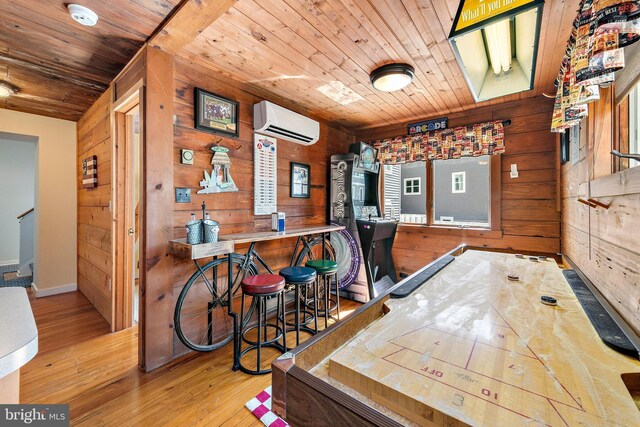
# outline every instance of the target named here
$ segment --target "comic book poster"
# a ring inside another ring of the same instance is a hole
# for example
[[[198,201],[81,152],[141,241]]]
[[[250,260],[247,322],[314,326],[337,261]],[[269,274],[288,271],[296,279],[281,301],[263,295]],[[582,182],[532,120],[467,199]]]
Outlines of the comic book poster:
[[[561,68],[555,83],[557,90],[551,127],[553,132],[560,132],[579,123],[580,119],[586,116],[588,109],[585,104],[599,99],[599,85],[606,85],[614,81],[615,72],[625,67],[624,48],[640,39],[640,0],[583,0],[580,5],[567,46]]]

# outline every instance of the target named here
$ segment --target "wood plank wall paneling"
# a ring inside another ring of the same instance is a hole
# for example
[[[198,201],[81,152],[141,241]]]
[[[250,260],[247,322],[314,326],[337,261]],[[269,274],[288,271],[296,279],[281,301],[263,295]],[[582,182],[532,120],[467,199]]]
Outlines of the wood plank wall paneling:
[[[191,204],[173,203],[173,237],[177,238],[186,236],[184,224],[189,220],[191,212],[201,215],[200,204],[205,201],[212,218],[220,222],[221,234],[270,230],[270,216],[254,216],[253,207],[253,105],[263,99],[247,91],[245,86],[220,77],[209,70],[186,59],[175,57],[175,88],[174,111],[178,120],[174,127],[173,170],[174,187],[189,187],[192,193]],[[315,144],[308,147],[278,139],[278,210],[286,213],[287,227],[326,223],[328,218],[326,209],[328,196],[327,184],[330,155],[347,151],[354,138],[352,133],[321,121],[320,140]],[[240,136],[236,139],[194,130],[193,110],[194,86],[239,101]],[[216,143],[230,149],[231,175],[239,188],[239,192],[203,195],[196,194],[205,169],[210,171],[211,149]],[[257,244],[257,250],[275,272],[287,265],[295,243],[295,238]],[[294,199],[289,197],[290,161],[311,164],[311,199]],[[193,272],[193,263],[175,258],[173,268],[172,283],[176,297],[182,286]],[[180,152],[182,148],[194,150],[194,165],[180,165]],[[174,337],[174,357],[184,352],[184,347]],[[270,100],[288,108],[294,108],[291,103],[281,99]],[[236,252],[244,252],[247,247],[237,247]]]
[[[467,112],[448,115],[450,127],[502,119],[512,119],[512,125],[505,127],[506,150],[501,159],[501,209],[502,231],[488,232],[453,229],[444,230],[417,226],[399,226],[394,246],[393,255],[397,270],[402,272],[411,273],[460,244],[519,251],[529,251],[543,253],[557,253],[560,249],[560,210],[557,201],[557,182],[558,156],[556,135],[549,132],[553,102],[543,97],[538,97],[525,101],[518,101],[481,108]],[[406,122],[390,126],[357,130],[355,139],[365,141],[407,134]],[[514,180],[508,176],[511,163],[517,163],[520,177]]]
[[[614,135],[610,123],[617,123],[613,113],[617,109],[611,99],[613,88],[601,89],[601,101],[590,105],[590,117],[582,122],[580,161],[569,161],[562,166],[562,250],[585,274],[636,332],[640,334],[640,258],[640,244],[637,238],[640,227],[640,187],[629,187],[626,183],[640,179],[640,170],[628,170],[611,177],[611,157],[608,153],[613,143]],[[597,200],[610,205],[609,209],[591,208],[578,202],[577,198],[595,197],[597,189]],[[606,180],[610,185],[600,185]]]
[[[77,147],[78,232],[78,288],[96,308],[107,321],[112,325],[112,217],[109,207],[112,192],[111,177],[112,152],[111,125],[111,103],[112,91],[110,87],[84,115],[77,123],[78,142]],[[98,184],[96,188],[86,189],[82,187],[82,160],[96,154],[98,163]]]

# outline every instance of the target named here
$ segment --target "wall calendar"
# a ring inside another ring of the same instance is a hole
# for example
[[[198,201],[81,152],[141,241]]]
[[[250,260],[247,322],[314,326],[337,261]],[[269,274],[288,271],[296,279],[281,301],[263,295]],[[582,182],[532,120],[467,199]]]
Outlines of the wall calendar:
[[[277,212],[277,154],[276,139],[258,134],[254,134],[254,215],[269,215],[273,212]]]

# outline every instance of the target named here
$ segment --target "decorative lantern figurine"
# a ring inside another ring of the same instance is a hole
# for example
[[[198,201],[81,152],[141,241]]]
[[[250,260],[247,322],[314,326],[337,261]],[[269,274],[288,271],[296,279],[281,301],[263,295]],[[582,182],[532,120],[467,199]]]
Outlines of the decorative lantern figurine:
[[[233,180],[230,173],[231,163],[228,153],[229,150],[224,147],[216,146],[211,148],[213,155],[211,162],[212,166],[212,171],[210,175],[205,169],[204,174],[204,179],[199,184],[204,188],[196,193],[200,194],[205,194],[225,192],[236,192],[238,189]]]

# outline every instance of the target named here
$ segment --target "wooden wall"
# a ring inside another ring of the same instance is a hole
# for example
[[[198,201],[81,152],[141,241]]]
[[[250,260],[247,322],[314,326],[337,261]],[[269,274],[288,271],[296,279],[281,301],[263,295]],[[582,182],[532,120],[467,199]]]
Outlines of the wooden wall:
[[[398,271],[411,273],[451,249],[462,243],[475,246],[542,253],[556,253],[560,251],[560,207],[558,197],[558,148],[556,136],[549,132],[553,102],[543,97],[538,97],[525,101],[517,101],[448,115],[450,127],[487,121],[511,119],[512,125],[505,127],[506,151],[501,157],[501,230],[481,231],[411,225],[399,225],[392,255]],[[356,131],[356,139],[365,141],[407,134],[406,122],[397,125]],[[517,163],[520,177],[513,180],[508,176],[511,163]]]
[[[615,115],[616,107],[613,101],[613,88],[601,89],[601,101],[590,104],[589,117],[582,121],[580,156],[576,164],[573,159],[562,166],[562,250],[585,274],[636,332],[640,334],[640,243],[638,239],[640,227],[640,168],[635,168],[611,175],[612,160],[609,153],[615,140],[614,125],[625,120]],[[609,209],[587,207],[576,200],[580,197],[586,199],[591,197],[610,205]]]
[[[201,215],[200,206],[204,200],[212,218],[220,222],[221,234],[270,230],[271,220],[269,215],[255,216],[253,212],[253,105],[263,99],[239,83],[227,80],[206,69],[186,59],[176,57],[174,66],[175,84],[175,95],[174,110],[177,120],[174,130],[173,165],[173,186],[191,188],[191,204],[173,203],[174,233],[175,238],[186,236],[184,224],[190,219],[191,212]],[[319,224],[326,224],[328,219],[327,212],[329,159],[331,154],[347,152],[349,143],[354,141],[352,132],[332,126],[321,120],[320,140],[312,146],[305,146],[278,139],[278,210],[286,213],[286,227]],[[235,139],[200,131],[194,130],[194,86],[239,101],[239,138]],[[231,175],[239,188],[239,192],[203,195],[196,194],[205,169],[211,171],[211,147],[217,144],[230,149],[229,155],[232,162]],[[274,271],[287,266],[295,243],[295,238],[259,243],[256,248]],[[290,161],[311,164],[311,199],[289,198]],[[174,259],[174,299],[178,295],[184,283],[193,271],[193,262]],[[195,150],[194,165],[180,165],[180,152],[182,148]],[[291,101],[271,98],[271,101],[313,117],[295,106]],[[177,356],[185,350],[176,337],[174,352]],[[247,247],[237,247],[235,252],[244,252]]]
[[[78,288],[96,308],[101,315],[111,324],[113,314],[112,295],[112,217],[109,206],[112,192],[112,140],[111,105],[112,91],[110,87],[84,115],[77,123],[77,134],[78,138],[77,151],[78,229]],[[98,163],[98,187],[85,190],[82,185],[82,160],[96,154]]]

